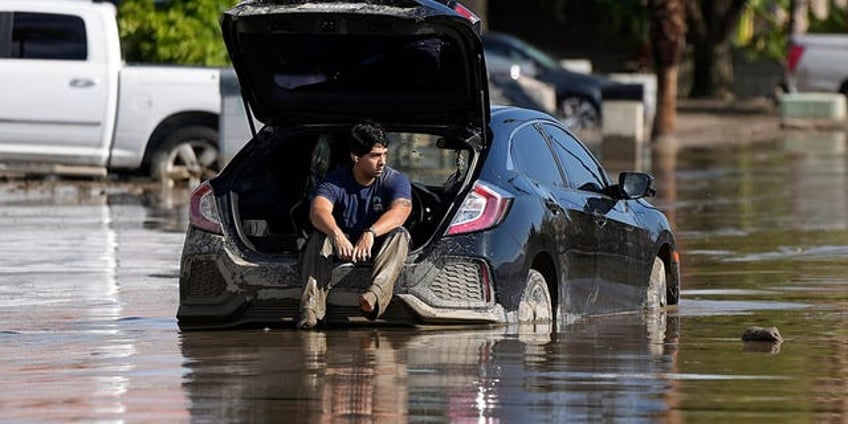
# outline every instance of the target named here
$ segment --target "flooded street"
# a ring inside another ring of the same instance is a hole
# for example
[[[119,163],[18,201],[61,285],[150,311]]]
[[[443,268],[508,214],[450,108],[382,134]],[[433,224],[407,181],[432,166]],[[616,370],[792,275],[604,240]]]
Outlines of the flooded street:
[[[761,143],[657,152],[651,160],[660,196],[653,201],[668,214],[676,231],[682,257],[683,287],[680,305],[663,312],[587,318],[552,330],[546,327],[379,328],[361,327],[305,332],[283,329],[179,333],[174,316],[178,305],[179,260],[187,218],[187,192],[118,184],[14,181],[0,184],[0,232],[4,245],[0,261],[0,369],[5,384],[0,399],[3,422],[129,421],[134,422],[583,422],[846,422],[848,416],[848,143],[844,133],[785,133],[780,139]],[[779,328],[785,340],[782,344],[742,343],[740,334],[753,325]]]

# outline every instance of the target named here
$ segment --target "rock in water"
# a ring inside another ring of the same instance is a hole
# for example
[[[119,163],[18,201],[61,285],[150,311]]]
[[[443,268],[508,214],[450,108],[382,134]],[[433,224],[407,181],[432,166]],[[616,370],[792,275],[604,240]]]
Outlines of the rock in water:
[[[783,342],[783,338],[776,327],[763,328],[765,327],[752,326],[745,330],[745,331],[740,338],[744,341],[779,342]]]

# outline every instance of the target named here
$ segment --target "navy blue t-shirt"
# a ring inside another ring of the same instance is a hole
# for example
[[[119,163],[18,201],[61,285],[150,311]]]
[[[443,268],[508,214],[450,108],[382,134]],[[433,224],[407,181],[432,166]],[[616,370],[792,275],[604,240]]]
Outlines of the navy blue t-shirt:
[[[379,178],[369,186],[363,186],[356,182],[351,167],[344,167],[327,173],[316,189],[315,195],[325,197],[333,204],[333,215],[338,225],[354,240],[358,239],[363,231],[372,225],[390,206],[397,199],[411,199],[411,187],[410,182],[406,175],[392,168],[385,166]]]

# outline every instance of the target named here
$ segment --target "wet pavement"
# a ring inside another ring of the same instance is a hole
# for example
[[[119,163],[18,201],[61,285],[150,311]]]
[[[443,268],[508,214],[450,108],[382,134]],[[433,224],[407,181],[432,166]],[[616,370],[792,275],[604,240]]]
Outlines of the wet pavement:
[[[0,328],[1,422],[129,421],[134,422],[582,422],[845,422],[848,418],[848,143],[844,133],[786,133],[768,142],[657,150],[650,161],[661,196],[654,202],[670,215],[680,243],[684,283],[680,305],[663,312],[588,318],[559,327],[431,328],[354,327],[307,333],[285,329],[179,333],[174,317],[178,301],[179,258],[186,220],[186,192],[132,184],[77,182],[10,182],[0,185]],[[739,336],[752,325],[777,326],[785,339],[782,344],[743,343]]]

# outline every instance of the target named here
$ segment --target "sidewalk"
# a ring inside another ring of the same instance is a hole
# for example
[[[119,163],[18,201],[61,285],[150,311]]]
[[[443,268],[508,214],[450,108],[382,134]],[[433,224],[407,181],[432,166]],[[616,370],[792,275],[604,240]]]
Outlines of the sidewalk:
[[[743,143],[772,140],[778,137],[782,130],[778,107],[769,99],[762,98],[741,101],[703,100],[678,100],[676,137],[679,147],[704,146],[729,143]]]

